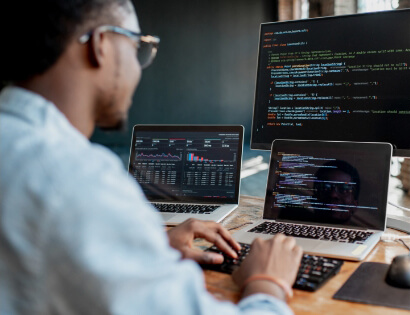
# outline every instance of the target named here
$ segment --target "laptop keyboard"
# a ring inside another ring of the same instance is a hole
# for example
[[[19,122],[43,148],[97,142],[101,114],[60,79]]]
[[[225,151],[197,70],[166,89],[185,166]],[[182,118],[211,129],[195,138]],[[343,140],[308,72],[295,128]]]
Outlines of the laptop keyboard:
[[[337,259],[327,258],[320,256],[316,256],[304,254],[301,261],[296,280],[292,288],[308,291],[315,291],[321,287],[324,283],[339,272],[341,267],[343,264],[343,260]],[[215,245],[205,250],[219,253],[224,256],[224,262],[219,265],[201,265],[202,268],[230,274],[236,269],[237,269],[250,251],[250,245],[241,243],[241,249],[238,253],[238,258],[234,259],[221,252]]]
[[[157,203],[153,203],[151,204],[161,212],[176,213],[180,213],[201,214],[211,214],[214,210],[218,208],[220,206],[214,205],[207,205],[179,204],[173,204]]]
[[[365,242],[373,233],[365,231],[348,229],[333,228],[327,227],[306,225],[294,224],[271,222],[264,222],[249,230],[248,232],[267,234],[273,234],[281,233],[289,236],[322,240],[335,241],[339,242],[361,244]]]

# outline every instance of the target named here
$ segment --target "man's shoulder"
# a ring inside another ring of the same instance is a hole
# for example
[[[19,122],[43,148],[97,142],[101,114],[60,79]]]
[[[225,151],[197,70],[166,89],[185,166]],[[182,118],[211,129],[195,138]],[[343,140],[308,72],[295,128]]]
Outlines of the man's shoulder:
[[[89,182],[95,185],[101,182],[103,178],[108,176],[116,179],[116,181],[126,176],[126,171],[119,157],[109,150],[101,145],[89,143],[77,143],[61,141],[54,143],[47,143],[40,149],[40,159],[44,161],[43,167],[47,168],[46,172],[53,177],[58,177],[61,184],[65,184],[78,182]]]
[[[23,208],[33,208],[50,213],[55,213],[59,219],[65,217],[64,213],[68,211],[71,215],[80,217],[97,211],[100,215],[110,213],[114,209],[129,214],[130,209],[141,208],[146,208],[146,199],[138,185],[127,173],[119,157],[103,146],[89,143],[83,144],[60,141],[54,143],[37,139],[31,145],[27,145],[24,150],[19,151],[18,161],[11,162],[12,170],[7,170],[6,163],[0,162],[0,170],[2,177],[0,188],[3,193],[8,196],[1,201],[11,209],[16,207],[15,203],[18,199]],[[145,210],[143,213],[148,214]]]
[[[16,136],[10,137],[0,144],[3,158],[0,162],[0,170],[7,182],[15,182],[18,186],[23,185],[36,186],[63,192],[72,189],[76,190],[85,187],[111,185],[120,182],[129,181],[127,173],[119,157],[103,146],[91,143],[85,138],[78,136],[66,136],[47,133],[42,130],[34,129]]]
[[[26,115],[19,115],[2,111],[0,131],[0,171],[1,175],[0,190],[4,199],[0,198],[1,203],[15,205],[18,200],[28,206],[39,201],[45,208],[56,209],[60,207],[76,207],[83,209],[88,200],[93,200],[93,205],[100,204],[106,199],[118,201],[120,199],[136,202],[145,202],[145,198],[135,181],[128,175],[120,158],[110,150],[100,145],[92,143],[75,129],[70,123],[50,106],[43,113],[44,119],[26,119]],[[42,117],[36,110],[37,116]]]

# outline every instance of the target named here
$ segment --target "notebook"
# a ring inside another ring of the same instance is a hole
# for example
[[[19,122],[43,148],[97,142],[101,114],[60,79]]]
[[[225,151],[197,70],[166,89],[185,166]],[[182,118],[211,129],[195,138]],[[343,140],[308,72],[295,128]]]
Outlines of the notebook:
[[[242,157],[244,127],[239,125],[135,125],[133,131],[129,163],[129,172],[140,184],[147,198],[160,212],[166,224],[171,225],[179,224],[189,218],[208,220],[219,222],[237,207],[239,202],[240,176]]]
[[[341,142],[325,141],[275,140],[272,145],[271,155],[263,214],[263,218],[252,225],[235,233],[233,237],[239,242],[250,243],[257,237],[267,239],[278,233],[295,236],[296,242],[303,248],[305,253],[329,257],[361,261],[378,242],[386,226],[386,211],[392,146],[386,143]]]

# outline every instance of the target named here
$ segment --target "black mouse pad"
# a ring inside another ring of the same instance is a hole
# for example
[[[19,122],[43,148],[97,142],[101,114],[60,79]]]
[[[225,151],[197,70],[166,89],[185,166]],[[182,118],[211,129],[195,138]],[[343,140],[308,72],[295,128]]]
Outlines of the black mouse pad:
[[[335,294],[332,298],[346,301],[377,305],[410,310],[410,289],[397,288],[390,285],[385,282],[385,279],[389,265],[387,264],[370,262],[366,262],[361,264],[358,268]]]

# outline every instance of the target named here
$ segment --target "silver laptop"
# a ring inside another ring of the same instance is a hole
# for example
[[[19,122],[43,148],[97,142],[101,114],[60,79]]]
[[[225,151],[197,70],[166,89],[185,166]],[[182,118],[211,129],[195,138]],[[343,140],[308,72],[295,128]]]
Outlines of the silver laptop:
[[[271,156],[264,207],[263,218],[252,225],[235,233],[233,237],[239,242],[250,243],[257,237],[267,239],[278,233],[294,236],[305,253],[351,260],[362,260],[377,243],[385,229],[388,188],[392,147],[389,143],[374,143],[286,140],[275,140],[272,145]]]
[[[242,157],[244,127],[239,125],[232,126],[222,125],[134,125],[129,164],[129,172],[140,184],[147,198],[160,212],[166,224],[171,225],[179,224],[189,218],[194,218],[219,222],[237,207],[239,202],[240,176]]]

